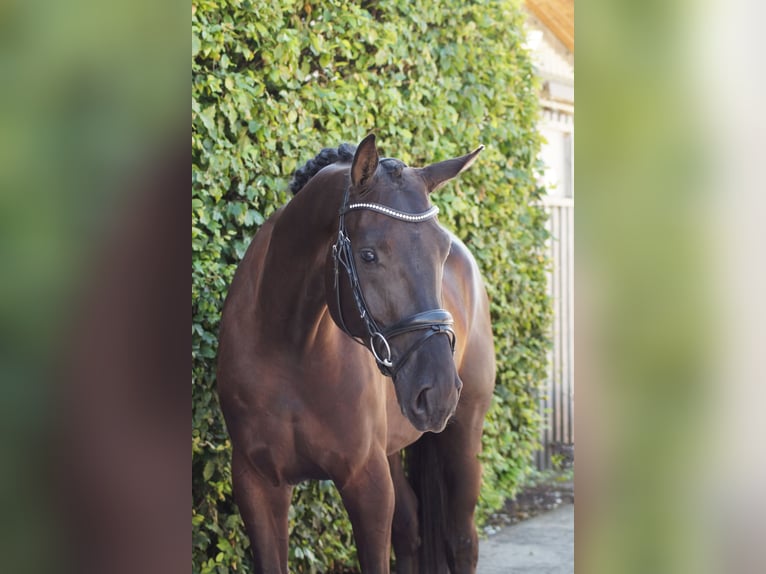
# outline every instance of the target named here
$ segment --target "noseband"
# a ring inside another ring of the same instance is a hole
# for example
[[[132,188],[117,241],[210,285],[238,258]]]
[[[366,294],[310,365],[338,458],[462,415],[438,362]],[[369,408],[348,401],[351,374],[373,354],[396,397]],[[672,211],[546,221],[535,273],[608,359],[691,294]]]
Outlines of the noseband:
[[[434,335],[442,333],[448,336],[453,354],[455,346],[455,334],[452,326],[454,322],[451,314],[446,309],[432,309],[409,316],[388,327],[382,327],[375,320],[370,313],[362,291],[351,245],[351,241],[346,231],[345,217],[348,212],[359,210],[369,210],[404,222],[417,223],[431,219],[438,213],[438,207],[434,206],[421,213],[408,213],[399,211],[377,203],[349,203],[349,186],[344,193],[343,205],[340,210],[338,236],[332,250],[334,266],[334,287],[337,303],[337,310],[341,329],[356,341],[370,349],[382,374],[393,378],[415,351]],[[340,295],[339,276],[341,267],[345,270],[359,315],[367,330],[367,340],[352,335],[344,320]],[[424,332],[394,364],[389,340],[400,335],[416,331]]]

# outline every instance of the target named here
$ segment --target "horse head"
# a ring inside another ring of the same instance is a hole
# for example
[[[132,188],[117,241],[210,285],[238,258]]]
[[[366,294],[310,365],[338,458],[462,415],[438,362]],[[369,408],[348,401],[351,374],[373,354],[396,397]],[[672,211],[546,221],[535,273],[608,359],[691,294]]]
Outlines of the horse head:
[[[453,317],[442,305],[442,280],[444,265],[451,249],[451,237],[436,221],[437,208],[430,204],[429,195],[471,165],[484,146],[467,155],[433,164],[423,168],[412,168],[395,159],[379,157],[374,134],[369,134],[357,147],[351,166],[339,218],[338,237],[332,248],[328,268],[328,306],[336,325],[369,349],[381,371],[392,378],[400,407],[405,417],[420,431],[441,431],[455,411],[462,386],[453,358],[455,335],[452,327]]]

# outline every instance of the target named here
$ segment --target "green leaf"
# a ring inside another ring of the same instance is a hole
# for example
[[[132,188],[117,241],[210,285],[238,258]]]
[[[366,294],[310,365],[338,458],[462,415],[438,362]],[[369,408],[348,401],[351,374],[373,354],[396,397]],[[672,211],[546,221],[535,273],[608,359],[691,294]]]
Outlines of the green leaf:
[[[215,470],[215,462],[212,460],[208,460],[205,465],[203,471],[203,480],[207,482],[212,476]]]
[[[199,51],[201,47],[201,43],[197,35],[196,34],[192,34],[192,57],[196,57],[196,56]]]
[[[264,221],[264,217],[260,213],[252,209],[247,211],[245,215],[244,220],[245,225],[249,226],[256,225],[261,225]]]

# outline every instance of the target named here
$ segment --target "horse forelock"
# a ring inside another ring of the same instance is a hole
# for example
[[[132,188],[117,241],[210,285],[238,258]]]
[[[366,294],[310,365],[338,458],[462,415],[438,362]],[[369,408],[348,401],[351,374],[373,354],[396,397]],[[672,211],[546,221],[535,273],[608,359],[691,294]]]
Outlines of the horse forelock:
[[[403,169],[408,166],[403,162],[397,159],[391,158],[382,158],[379,163],[379,167],[383,169],[386,173],[393,177],[400,178]]]
[[[295,171],[289,184],[289,190],[295,196],[308,182],[312,177],[325,167],[334,163],[352,162],[357,147],[348,143],[342,143],[336,148],[324,148],[317,155]],[[408,166],[403,162],[394,158],[380,158],[379,168],[390,177],[397,179],[401,178],[402,170]]]

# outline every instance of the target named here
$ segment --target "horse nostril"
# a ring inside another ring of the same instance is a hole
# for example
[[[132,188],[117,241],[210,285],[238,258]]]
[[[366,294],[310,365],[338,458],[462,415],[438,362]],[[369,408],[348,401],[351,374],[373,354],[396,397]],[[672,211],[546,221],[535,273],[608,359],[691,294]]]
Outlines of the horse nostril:
[[[456,380],[456,387],[458,395],[460,394],[463,387],[463,385],[462,381],[458,378]]]
[[[420,415],[427,413],[428,406],[427,395],[431,387],[423,389],[421,392],[419,392],[414,404],[414,412]]]

